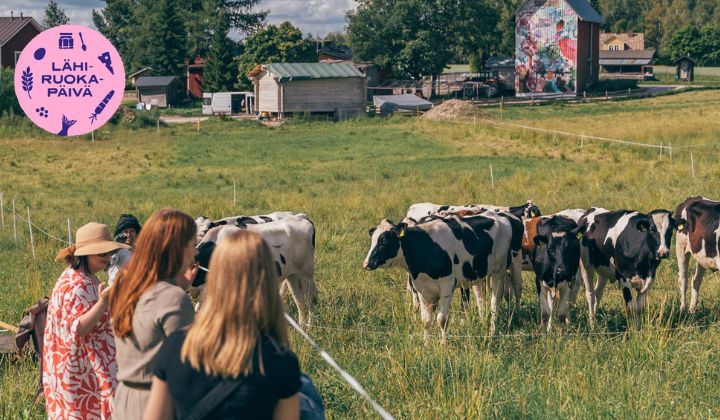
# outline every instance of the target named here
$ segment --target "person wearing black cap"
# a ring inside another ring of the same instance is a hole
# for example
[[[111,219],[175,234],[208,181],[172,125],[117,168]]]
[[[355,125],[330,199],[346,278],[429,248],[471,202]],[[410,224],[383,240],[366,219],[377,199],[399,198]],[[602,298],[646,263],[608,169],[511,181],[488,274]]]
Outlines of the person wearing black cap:
[[[113,285],[116,277],[120,270],[131,258],[137,237],[141,230],[141,226],[137,218],[131,214],[122,214],[118,220],[114,233],[116,241],[130,246],[130,249],[122,249],[113,255],[107,270],[109,281],[109,285]]]

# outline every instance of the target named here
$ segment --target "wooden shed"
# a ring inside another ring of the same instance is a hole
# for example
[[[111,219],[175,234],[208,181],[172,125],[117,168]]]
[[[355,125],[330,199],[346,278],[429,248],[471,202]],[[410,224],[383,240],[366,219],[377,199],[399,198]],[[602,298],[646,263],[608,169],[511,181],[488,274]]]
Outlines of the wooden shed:
[[[31,17],[23,17],[21,12],[20,17],[15,17],[12,11],[10,17],[0,17],[0,67],[7,67],[14,68],[22,51],[29,42],[44,29]]]
[[[694,79],[694,70],[695,62],[689,57],[682,57],[674,61],[676,68],[676,80],[688,82],[692,82]]]
[[[162,76],[158,77],[139,77],[136,81],[135,85],[137,90],[138,98],[139,102],[163,108],[177,105],[180,99],[180,93],[183,87],[179,80],[174,76]]]
[[[287,114],[324,114],[333,116],[336,121],[364,114],[366,107],[366,77],[351,64],[343,63],[275,63],[264,65],[257,65],[247,76],[253,81],[256,101],[255,100],[256,113],[276,116],[281,119]]]
[[[515,86],[516,96],[574,95],[580,94],[598,80],[599,69],[600,27],[604,22],[602,17],[587,0],[526,0],[515,14],[516,28]]]

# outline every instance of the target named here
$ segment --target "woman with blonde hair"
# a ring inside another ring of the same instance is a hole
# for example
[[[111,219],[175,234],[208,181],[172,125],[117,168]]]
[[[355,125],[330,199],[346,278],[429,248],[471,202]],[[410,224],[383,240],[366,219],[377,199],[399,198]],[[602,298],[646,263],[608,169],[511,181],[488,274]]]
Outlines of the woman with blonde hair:
[[[192,268],[195,250],[196,225],[191,217],[175,209],[164,209],[156,212],[148,219],[138,238],[134,253],[129,262],[120,272],[110,297],[110,310],[117,349],[118,377],[119,383],[115,398],[113,417],[117,419],[134,419],[141,418],[149,396],[153,370],[158,352],[166,338],[176,331],[191,324],[195,314],[186,291],[197,269]]]
[[[209,418],[298,419],[299,415],[300,368],[297,358],[289,349],[284,311],[279,292],[279,281],[275,273],[270,249],[260,236],[250,231],[237,231],[228,235],[218,245],[211,259],[203,302],[194,322],[187,332],[179,331],[169,337],[160,352],[154,375],[151,395],[145,414],[146,419],[190,418],[194,419]]]
[[[115,346],[108,314],[108,290],[95,275],[107,267],[112,253],[127,246],[114,241],[107,226],[99,223],[90,223],[79,228],[76,234],[76,244],[61,250],[57,256],[57,260],[66,262],[67,266],[54,286],[47,310],[47,319],[44,332],[43,367],[43,385],[48,419],[81,418],[109,418],[112,411],[112,401],[117,382],[116,377]]]

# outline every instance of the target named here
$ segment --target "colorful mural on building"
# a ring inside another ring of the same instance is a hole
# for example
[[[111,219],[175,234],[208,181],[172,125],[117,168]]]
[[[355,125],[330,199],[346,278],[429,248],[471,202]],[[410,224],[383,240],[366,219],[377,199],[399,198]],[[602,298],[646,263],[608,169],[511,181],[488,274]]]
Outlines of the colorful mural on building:
[[[517,95],[576,93],[577,69],[578,15],[564,0],[549,0],[538,6],[534,1],[527,1],[516,17],[516,91]]]

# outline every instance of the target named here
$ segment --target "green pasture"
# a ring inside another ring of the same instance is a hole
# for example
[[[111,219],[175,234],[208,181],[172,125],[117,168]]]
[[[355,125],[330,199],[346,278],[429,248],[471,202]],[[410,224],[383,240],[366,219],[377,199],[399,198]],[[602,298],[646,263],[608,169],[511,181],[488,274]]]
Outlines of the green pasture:
[[[452,304],[448,346],[440,346],[438,338],[424,347],[419,319],[404,288],[404,273],[398,270],[364,271],[361,266],[369,245],[367,230],[384,218],[400,221],[409,205],[416,202],[521,204],[531,198],[545,214],[568,208],[597,206],[643,210],[672,209],[689,195],[718,196],[720,137],[720,95],[715,91],[699,91],[652,99],[594,104],[521,106],[485,111],[494,120],[652,144],[672,144],[674,153],[635,146],[580,140],[514,128],[504,129],[478,122],[432,122],[415,118],[374,118],[336,123],[294,121],[274,130],[249,122],[211,120],[198,126],[188,125],[131,130],[109,127],[97,133],[95,143],[86,138],[57,139],[18,119],[0,119],[0,188],[5,202],[5,226],[0,229],[0,320],[16,323],[23,309],[50,291],[63,267],[52,259],[62,244],[36,231],[37,257],[32,257],[26,221],[17,220],[18,241],[13,238],[12,218],[7,209],[14,196],[18,215],[26,216],[29,207],[33,221],[55,237],[66,238],[68,217],[74,229],[93,220],[113,225],[121,212],[132,212],[143,220],[160,207],[177,207],[194,216],[216,217],[286,210],[308,213],[317,227],[316,280],[320,296],[314,325],[307,331],[392,414],[399,418],[674,418],[720,417],[720,278],[707,274],[697,314],[679,313],[676,258],[663,262],[652,290],[642,329],[628,331],[621,295],[611,283],[606,290],[595,331],[588,330],[586,305],[581,292],[569,326],[548,336],[540,333],[538,306],[533,277],[525,273],[522,309],[512,318],[503,302],[496,338],[488,339],[486,323],[473,307],[463,320],[458,298]],[[328,418],[375,418],[373,411],[297,334],[291,333],[293,347],[326,401]],[[36,374],[30,358],[18,362],[0,361],[0,418],[43,418],[44,407],[32,404]],[[493,166],[495,188],[491,187],[489,165]],[[690,152],[693,156],[696,176],[691,175]],[[237,203],[233,205],[233,182],[237,187]]]

